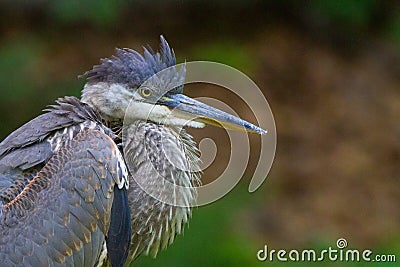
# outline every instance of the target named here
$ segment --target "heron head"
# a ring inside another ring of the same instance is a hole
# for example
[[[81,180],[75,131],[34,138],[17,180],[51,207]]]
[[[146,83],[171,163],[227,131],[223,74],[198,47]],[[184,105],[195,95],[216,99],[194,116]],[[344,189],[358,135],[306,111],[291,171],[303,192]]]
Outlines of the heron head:
[[[240,130],[262,134],[267,133],[262,129],[239,118],[183,95],[183,87],[185,76],[185,67],[177,68],[175,54],[162,35],[160,49],[157,53],[145,48],[143,55],[131,49],[116,49],[116,55],[109,58],[101,59],[101,64],[95,66],[83,75],[87,81],[82,93],[82,101],[88,103],[96,109],[108,120],[115,121],[126,119],[135,120],[148,120],[160,124],[201,128],[208,124],[225,127],[229,129]]]

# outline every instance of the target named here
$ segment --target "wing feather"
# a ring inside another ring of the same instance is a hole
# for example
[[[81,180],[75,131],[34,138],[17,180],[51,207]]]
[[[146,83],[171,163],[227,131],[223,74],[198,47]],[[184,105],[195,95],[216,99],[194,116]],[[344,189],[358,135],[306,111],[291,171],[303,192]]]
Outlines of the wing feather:
[[[105,133],[96,129],[84,129],[76,135],[74,139],[64,145],[50,157],[46,164],[32,179],[27,182],[15,198],[3,205],[0,220],[0,262],[18,265],[45,266],[50,262],[59,263],[73,263],[77,266],[93,266],[99,258],[111,220],[111,212],[114,190],[126,190],[126,188],[118,189],[117,181],[124,180],[119,175],[118,169],[120,157],[115,156],[119,152],[113,140]]]

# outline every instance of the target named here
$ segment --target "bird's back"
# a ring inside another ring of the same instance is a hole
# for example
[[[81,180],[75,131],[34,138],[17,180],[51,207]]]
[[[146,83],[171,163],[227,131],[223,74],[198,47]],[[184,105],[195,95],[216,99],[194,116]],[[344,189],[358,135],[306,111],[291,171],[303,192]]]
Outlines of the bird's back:
[[[121,166],[123,162],[122,157],[112,139],[112,132],[103,126],[100,119],[92,109],[75,98],[66,98],[61,100],[46,113],[29,122],[14,132],[0,144],[0,194],[1,198],[0,229],[0,258],[1,266],[94,266],[98,261],[105,244],[105,240],[111,220],[110,216],[113,203],[113,194],[115,186],[122,183],[126,172]]]

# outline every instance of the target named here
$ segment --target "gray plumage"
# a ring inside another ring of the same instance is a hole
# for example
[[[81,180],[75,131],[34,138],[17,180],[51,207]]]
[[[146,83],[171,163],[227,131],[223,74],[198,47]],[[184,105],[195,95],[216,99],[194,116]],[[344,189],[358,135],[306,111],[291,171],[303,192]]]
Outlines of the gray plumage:
[[[199,153],[192,137],[179,127],[158,124],[144,119],[125,120],[125,126],[120,121],[113,125],[121,135],[120,149],[123,154],[130,173],[130,186],[128,196],[129,205],[131,210],[132,230],[132,240],[127,265],[142,254],[155,256],[173,242],[178,234],[182,233],[185,225],[191,216],[191,207],[195,202],[197,194],[195,187],[200,184],[199,161]],[[102,59],[102,64],[83,74],[88,80],[88,87],[101,85],[106,88],[114,83],[122,85],[129,91],[136,91],[146,81],[146,87],[151,89],[153,99],[146,99],[153,104],[162,95],[166,93],[165,88],[169,88],[168,94],[178,94],[183,92],[184,70],[178,71],[174,68],[165,71],[160,75],[152,76],[156,73],[176,64],[175,54],[161,35],[161,47],[159,52],[153,52],[147,49],[144,50],[144,57],[135,51],[128,49],[117,49],[117,55],[107,59]],[[182,186],[180,190],[174,191],[171,186],[165,186],[169,183]],[[176,205],[165,204],[163,200],[174,200]],[[89,97],[83,97],[90,102],[94,98],[92,93]],[[110,262],[106,261],[103,266],[109,266]],[[157,199],[147,193],[158,196]],[[113,119],[108,114],[105,118]],[[100,91],[96,88],[96,94]],[[101,107],[98,112],[102,113]]]
[[[267,132],[252,124],[183,95],[184,66],[178,70],[174,52],[161,35],[161,48],[157,53],[145,48],[143,56],[132,49],[116,49],[117,55],[105,59],[83,75],[87,80],[81,100],[71,97],[62,98],[44,114],[37,117],[8,136],[0,145],[0,262],[5,266],[31,265],[36,266],[118,266],[127,265],[142,254],[155,256],[174,241],[176,236],[182,232],[191,215],[191,207],[195,204],[197,195],[196,186],[200,184],[199,153],[192,137],[181,128],[185,126],[201,128],[208,124],[225,126],[261,134]]]
[[[82,101],[90,104],[105,118],[113,124],[115,132],[120,133],[120,148],[130,173],[130,186],[128,196],[132,222],[132,240],[127,265],[142,254],[155,256],[174,241],[176,236],[182,232],[191,215],[191,208],[195,204],[197,195],[196,186],[200,184],[199,152],[193,139],[182,127],[187,126],[204,128],[203,117],[207,123],[220,122],[228,126],[233,124],[233,129],[240,127],[247,131],[265,134],[265,131],[250,123],[182,95],[185,76],[185,65],[177,70],[175,54],[161,35],[161,48],[157,53],[145,48],[144,56],[130,49],[117,49],[117,55],[107,59],[103,59],[100,64],[84,74],[88,81],[83,91]],[[200,118],[199,120],[188,121],[188,113]],[[172,109],[176,112],[173,116],[164,108]],[[148,94],[143,94],[146,89]],[[109,264],[106,260],[105,267]]]
[[[51,153],[50,144],[46,142],[41,142],[58,131],[76,125],[78,125],[86,121],[93,122],[99,125],[103,125],[101,116],[93,110],[90,106],[73,97],[68,97],[57,100],[57,105],[53,105],[46,109],[45,113],[35,118],[16,130],[0,143],[0,166],[8,166],[12,168],[21,168],[21,170],[27,169],[37,164],[42,163],[49,157]],[[110,136],[113,132],[105,128]]]
[[[200,183],[200,173],[198,172],[199,154],[195,144],[190,136],[183,129],[179,132],[177,128],[139,121],[128,126],[124,131],[126,142],[124,146],[125,159],[131,173],[130,180],[129,202],[131,209],[133,237],[129,260],[133,260],[142,253],[155,257],[160,250],[164,249],[174,241],[176,235],[182,233],[184,226],[191,216],[191,205],[195,204],[197,193],[195,189]],[[172,185],[182,186],[174,191]],[[177,205],[165,204],[172,201]],[[158,197],[156,199],[148,194]]]
[[[1,201],[0,230],[0,261],[2,266],[94,266],[99,260],[111,220],[110,214],[113,202],[113,192],[124,177],[120,177],[120,163],[122,156],[117,157],[118,149],[113,140],[114,134],[101,123],[101,119],[93,109],[73,97],[61,99],[44,114],[27,123],[13,133],[0,144],[0,193]]]

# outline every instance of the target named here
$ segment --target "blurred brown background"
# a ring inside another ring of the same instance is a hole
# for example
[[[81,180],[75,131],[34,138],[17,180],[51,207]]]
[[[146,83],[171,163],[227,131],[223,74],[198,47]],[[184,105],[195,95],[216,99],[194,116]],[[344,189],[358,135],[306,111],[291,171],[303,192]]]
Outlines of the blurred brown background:
[[[178,61],[211,60],[228,64],[244,72],[255,81],[269,101],[276,120],[278,139],[276,159],[269,177],[258,191],[249,195],[247,189],[257,158],[258,137],[251,136],[253,152],[250,165],[243,180],[233,192],[214,204],[196,209],[191,223],[184,236],[155,260],[142,257],[137,266],[292,266],[287,263],[258,263],[255,253],[266,244],[273,249],[334,248],[338,238],[346,238],[352,248],[371,249],[376,253],[395,254],[400,261],[400,166],[400,5],[395,1],[318,1],[151,1],[61,1],[0,1],[0,136],[1,140],[19,126],[37,115],[57,98],[66,95],[79,96],[84,82],[76,77],[99,62],[99,58],[112,55],[114,47],[128,47],[142,51],[142,45],[158,46],[159,35],[164,34],[177,54]],[[243,104],[237,108],[237,100],[225,92],[205,87],[197,86],[185,92],[189,95],[214,97],[227,103],[243,117],[254,122],[253,116]],[[218,141],[218,159],[204,174],[206,183],[223,170],[227,160],[228,140]],[[209,127],[204,130],[191,130],[197,140],[206,137],[214,138],[225,134],[222,130]],[[343,266],[344,263],[321,263],[320,266]],[[392,263],[383,266],[397,266]]]

